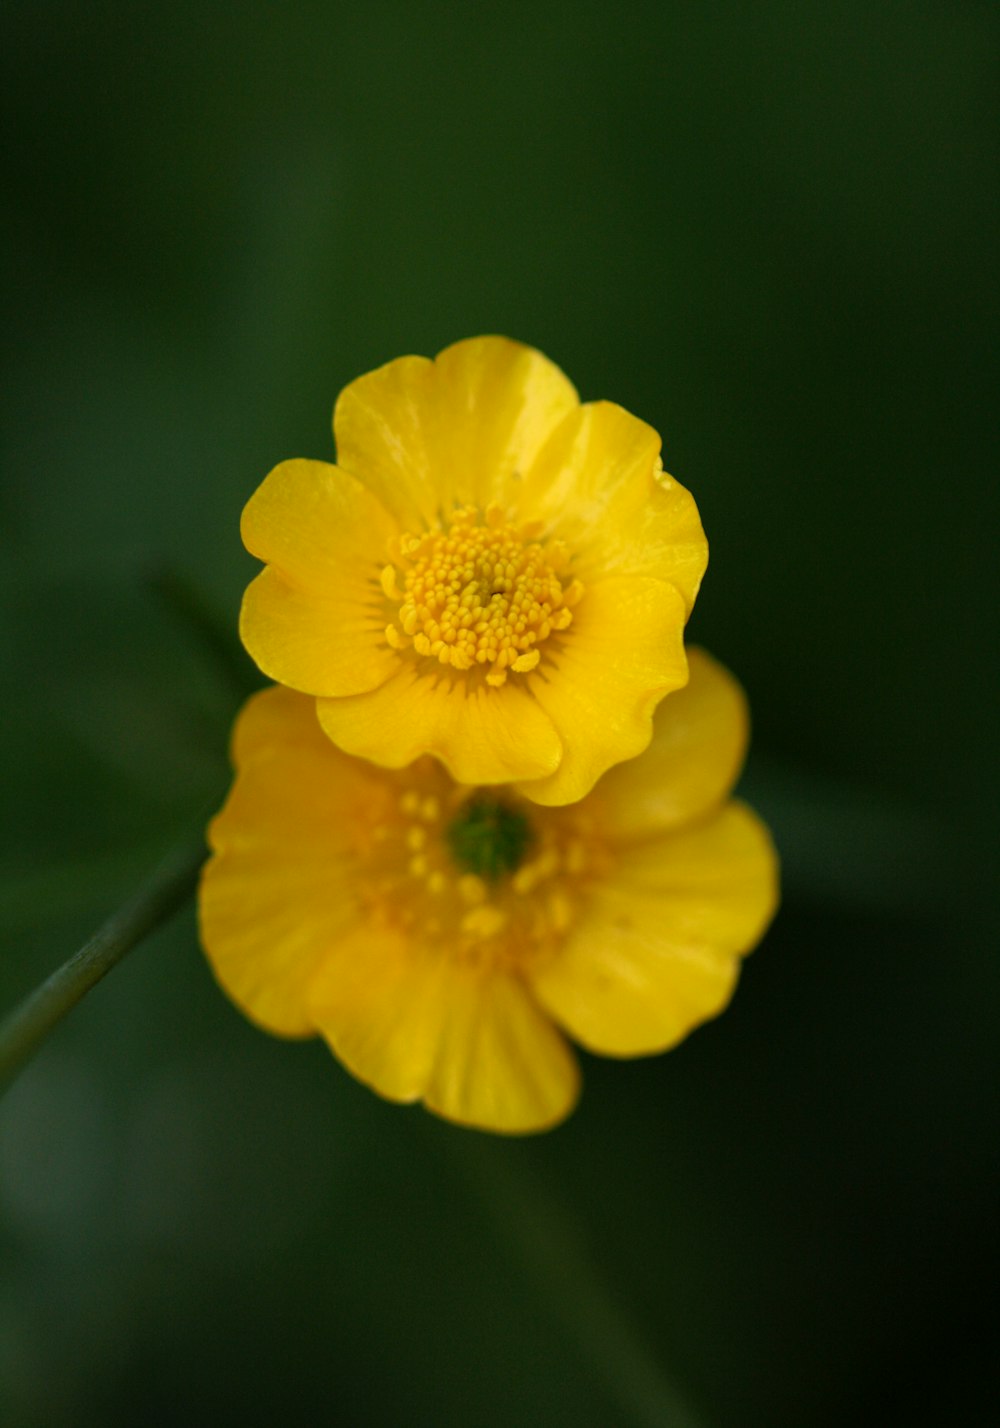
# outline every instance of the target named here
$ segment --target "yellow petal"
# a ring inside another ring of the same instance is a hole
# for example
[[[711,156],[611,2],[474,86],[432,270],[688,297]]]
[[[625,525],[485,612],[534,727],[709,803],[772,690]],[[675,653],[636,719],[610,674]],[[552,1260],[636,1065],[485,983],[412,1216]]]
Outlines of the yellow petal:
[[[648,749],[637,758],[619,764],[604,776],[595,791],[608,826],[613,827],[618,843],[663,833],[710,810],[730,794],[742,764],[748,740],[749,717],[745,695],[734,677],[702,649],[688,648],[689,684],[660,703],[653,717],[653,737]]]
[[[431,958],[400,932],[369,922],[332,946],[329,955],[313,981],[308,998],[314,1022],[351,1073],[389,1099],[404,1102],[419,1100],[425,1093],[435,1060],[447,1006],[449,962],[445,955]]]
[[[479,504],[484,511],[492,501],[505,506],[549,437],[567,415],[579,408],[576,390],[559,368],[536,350],[502,337],[489,336],[461,341],[440,352],[435,364],[439,457],[452,475],[459,500]]]
[[[777,903],[777,860],[766,829],[750,810],[735,801],[705,822],[624,851],[612,875],[596,891],[559,955],[530,974],[537,998],[575,1038],[588,1048],[607,1055],[631,1056],[661,1051],[679,1041],[695,1026],[723,1010],[736,983],[740,956],[750,950],[763,934]]]
[[[214,971],[225,991],[247,1015],[275,1034],[306,1035],[316,1031],[308,1010],[308,986],[331,945],[355,923],[359,914],[347,874],[346,854],[355,835],[359,806],[369,808],[379,792],[363,767],[340,754],[324,736],[315,717],[315,700],[275,687],[253,697],[239,715],[233,739],[237,776],[225,806],[209,827],[209,840],[213,853],[203,872],[199,901],[200,937]]]
[[[574,1106],[579,1087],[578,1068],[563,1038],[534,1005],[522,985],[508,978],[457,964],[444,951],[422,947],[393,932],[366,928],[340,944],[314,983],[310,1001],[316,1021],[335,1053],[355,1076],[390,1100],[405,1102],[422,1100],[436,1113],[463,1124],[512,1133],[541,1130],[564,1118]]]
[[[465,340],[444,350],[434,362],[418,357],[403,357],[359,378],[341,392],[333,417],[339,465],[352,472],[411,530],[435,522],[440,510],[453,504],[507,502],[554,428],[578,405],[577,393],[559,369],[539,352],[505,338],[490,336]]]
[[[304,693],[327,696],[361,694],[377,687],[399,669],[399,653],[390,647],[385,634],[385,609],[370,581],[352,579],[348,566],[325,596],[295,587],[273,566],[266,567],[245,590],[239,624],[241,640],[262,672],[272,679]]]
[[[758,816],[740,800],[732,800],[717,812],[696,823],[644,843],[622,849],[614,881],[638,894],[649,893],[659,903],[662,917],[669,920],[672,935],[700,941],[726,952],[743,955],[757,943],[777,906],[777,858],[768,830]]]
[[[430,445],[433,363],[424,357],[406,355],[356,379],[341,391],[335,406],[333,422],[338,464],[358,478],[405,527],[414,530],[434,521],[439,499],[433,478],[433,455]]]
[[[520,784],[520,792],[533,801],[550,805],[570,803],[583,797],[611,765],[639,754],[651,741],[653,708],[664,695],[684,685],[688,674],[683,645],[684,605],[674,586],[651,578],[607,578],[586,590],[557,654],[548,652],[531,676],[531,691],[554,725],[563,744],[563,758],[550,777]]]
[[[695,503],[688,490],[662,471],[659,436],[654,429],[612,402],[597,402],[580,407],[563,422],[546,445],[524,483],[522,509],[547,521],[574,553],[574,571],[587,583],[609,574],[646,575],[671,582],[681,594],[689,614],[707,564],[707,544]]]
[[[352,476],[328,463],[306,460],[288,460],[275,467],[246,504],[241,517],[241,534],[247,549],[259,559],[275,566],[298,586],[322,592],[341,574],[345,561],[362,568],[377,579],[386,562],[386,543],[399,530],[383,506]]]
[[[318,700],[320,722],[331,739],[346,752],[391,768],[404,767],[425,752],[439,757],[459,783],[491,784],[546,775],[557,767],[563,747],[551,720],[527,692],[511,681],[498,689],[468,682],[462,674],[443,669],[424,673],[407,660],[393,677],[371,693],[349,698]]]
[[[445,1022],[434,1070],[424,1100],[430,1110],[459,1123],[507,1133],[523,1133],[547,1129],[567,1117],[579,1097],[579,1067],[565,1040],[538,1007],[520,980],[499,974],[489,977],[468,972],[452,984],[448,1018]]]
[[[266,676],[306,693],[331,695],[360,693],[385,681],[398,665],[398,657],[385,640],[386,613],[379,575],[385,564],[387,542],[397,528],[377,502],[354,478],[332,466],[306,461],[289,461],[274,469],[244,508],[242,534],[248,550],[270,564],[245,591],[239,630],[247,649]]]

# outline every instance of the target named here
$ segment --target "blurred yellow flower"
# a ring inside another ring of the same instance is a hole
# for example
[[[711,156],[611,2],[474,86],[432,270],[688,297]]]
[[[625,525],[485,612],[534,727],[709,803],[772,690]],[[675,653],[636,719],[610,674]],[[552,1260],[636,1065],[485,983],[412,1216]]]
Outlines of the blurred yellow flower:
[[[692,496],[662,470],[658,433],[611,402],[581,405],[571,382],[539,352],[501,337],[483,337],[456,343],[433,360],[406,356],[360,378],[343,390],[333,413],[338,465],[295,459],[275,468],[247,504],[241,521],[244,543],[266,566],[246,591],[239,625],[246,648],[269,678],[317,698],[320,724],[340,749],[394,769],[433,754],[464,784],[519,783],[525,796],[543,804],[562,804],[581,798],[607,768],[647,747],[656,702],[687,681],[682,633],[707,562],[707,546]]]
[[[391,1101],[418,1102],[454,1122],[509,1133],[543,1130],[568,1115],[579,1093],[579,1070],[563,1032],[593,1052],[626,1057],[663,1051],[727,1005],[738,975],[739,959],[759,940],[777,905],[777,863],[767,831],[750,809],[728,797],[745,752],[747,718],[743,694],[731,676],[704,653],[691,651],[691,683],[657,710],[653,742],[643,755],[610,771],[587,798],[570,807],[542,808],[507,790],[461,786],[428,757],[397,774],[345,756],[321,733],[313,700],[284,688],[271,688],[248,701],[233,736],[236,783],[210,829],[211,857],[203,875],[199,901],[202,940],[219,982],[240,1008],[263,1028],[286,1037],[321,1034],[352,1073]]]

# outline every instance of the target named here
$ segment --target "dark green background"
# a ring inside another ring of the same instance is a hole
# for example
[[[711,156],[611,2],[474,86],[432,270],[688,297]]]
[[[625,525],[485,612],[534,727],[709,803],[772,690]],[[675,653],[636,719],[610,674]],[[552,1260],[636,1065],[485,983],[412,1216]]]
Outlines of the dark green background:
[[[745,679],[757,723],[745,790],[772,824],[785,862],[785,905],[727,1015],[660,1060],[587,1064],[584,1101],[565,1129],[534,1141],[492,1141],[385,1104],[354,1084],[318,1043],[284,1045],[251,1029],[218,993],[197,948],[190,912],[141,949],[63,1026],[0,1109],[0,1420],[8,1428],[227,1423],[611,1427],[660,1421],[580,1325],[577,1273],[591,1274],[713,1428],[985,1421],[995,1340],[985,1318],[997,1247],[991,1231],[995,926],[987,917],[987,849],[996,803],[993,758],[995,452],[989,422],[996,196],[990,81],[997,29],[987,4],[403,4],[7,1],[0,17],[0,94],[6,131],[0,249],[3,314],[0,666],[3,683],[0,1009],[28,991],[222,795],[234,685],[156,582],[184,582],[229,629],[253,565],[237,538],[240,507],[273,463],[291,455],[332,456],[328,414],[342,384],[388,358],[496,330],[539,345],[589,397],[613,397],[663,432],[667,467],[696,493],[713,556],[690,631]]]

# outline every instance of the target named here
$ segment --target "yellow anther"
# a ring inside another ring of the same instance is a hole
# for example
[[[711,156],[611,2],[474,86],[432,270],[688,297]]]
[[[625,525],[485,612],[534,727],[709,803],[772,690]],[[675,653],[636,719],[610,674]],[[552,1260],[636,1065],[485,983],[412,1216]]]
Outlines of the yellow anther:
[[[440,804],[438,799],[432,795],[428,795],[423,800],[420,806],[420,815],[425,821],[430,822],[436,821],[440,815]]]
[[[413,815],[417,812],[420,804],[420,796],[417,791],[411,789],[403,794],[400,800],[400,809],[404,814]]]
[[[382,570],[380,578],[382,588],[387,598],[396,601],[402,601],[403,593],[399,588],[397,582],[397,573],[394,565],[388,565]]]
[[[412,637],[415,656],[432,659],[461,673],[483,665],[483,676],[492,687],[502,687],[508,669],[521,676],[537,667],[543,655],[538,646],[555,630],[566,630],[572,618],[569,607],[581,599],[584,586],[575,579],[564,588],[559,573],[568,563],[569,553],[563,542],[536,542],[543,526],[538,521],[517,527],[510,524],[502,507],[492,502],[481,519],[473,507],[458,509],[445,518],[440,529],[402,536],[390,545],[394,562],[380,572],[385,598],[398,602],[400,609],[385,638],[393,649],[405,649],[405,637]]]
[[[484,880],[475,874],[470,873],[460,877],[458,881],[458,889],[463,900],[470,905],[480,904],[486,901],[488,894],[488,890]]]
[[[517,870],[512,877],[511,884],[515,892],[522,895],[530,893],[537,884],[538,878],[535,865],[529,863]]]
[[[428,858],[422,854],[418,854],[409,861],[409,870],[412,875],[416,877],[423,877],[427,874],[429,867]]]
[[[512,885],[515,892],[522,894],[531,892],[542,882],[558,870],[560,865],[560,854],[554,849],[550,848],[535,859],[519,868],[512,878]]]
[[[429,874],[427,878],[427,886],[429,891],[436,896],[445,892],[448,886],[448,878],[438,870]]]
[[[409,647],[411,641],[408,637],[401,635],[394,625],[390,624],[385,628],[385,638],[390,647],[397,650],[401,650]]]
[[[460,925],[463,932],[477,938],[487,938],[499,932],[506,923],[506,916],[502,910],[490,904],[486,904],[474,908],[465,914]]]
[[[573,905],[566,893],[560,890],[555,890],[548,896],[547,908],[551,925],[554,931],[561,933],[565,932],[571,924],[573,919]]]
[[[541,854],[537,862],[542,877],[550,877],[559,870],[561,865],[561,854],[555,847],[550,847]]]
[[[406,843],[408,848],[414,852],[418,852],[426,846],[428,838],[427,830],[423,827],[419,826],[413,826],[408,831],[406,835]]]

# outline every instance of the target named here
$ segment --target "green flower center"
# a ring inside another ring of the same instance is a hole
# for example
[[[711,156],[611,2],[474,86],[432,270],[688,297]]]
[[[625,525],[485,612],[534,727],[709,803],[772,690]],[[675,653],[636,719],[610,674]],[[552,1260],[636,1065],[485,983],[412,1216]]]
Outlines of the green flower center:
[[[509,805],[495,798],[477,794],[466,803],[445,832],[453,860],[463,869],[490,881],[494,881],[517,870],[534,840],[534,833],[527,817]]]

